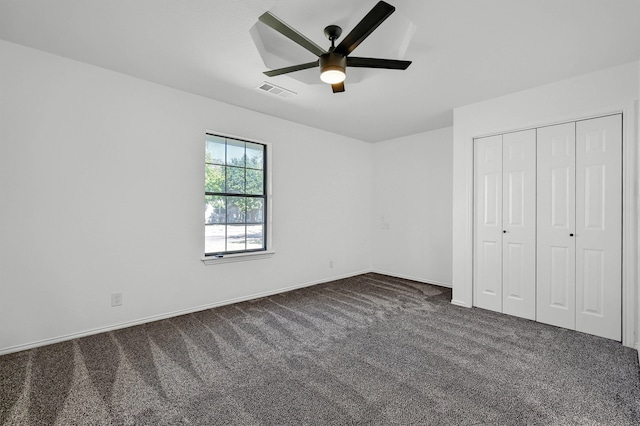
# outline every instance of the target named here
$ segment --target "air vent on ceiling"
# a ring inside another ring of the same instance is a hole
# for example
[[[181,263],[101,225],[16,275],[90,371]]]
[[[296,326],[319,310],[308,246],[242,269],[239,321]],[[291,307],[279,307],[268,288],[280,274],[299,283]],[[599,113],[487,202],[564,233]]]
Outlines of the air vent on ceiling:
[[[288,98],[292,97],[297,94],[291,91],[275,85],[271,83],[263,82],[257,88],[264,91],[281,97]]]

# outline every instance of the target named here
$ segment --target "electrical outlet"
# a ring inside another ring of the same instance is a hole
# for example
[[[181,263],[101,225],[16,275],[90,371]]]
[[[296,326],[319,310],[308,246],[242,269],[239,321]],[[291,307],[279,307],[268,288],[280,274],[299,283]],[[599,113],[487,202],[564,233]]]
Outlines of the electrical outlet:
[[[329,260],[329,268],[333,268],[334,267],[334,263],[333,260]]]
[[[121,292],[117,292],[119,293],[113,293],[111,296],[111,305],[112,307],[121,306],[123,302],[123,296]]]

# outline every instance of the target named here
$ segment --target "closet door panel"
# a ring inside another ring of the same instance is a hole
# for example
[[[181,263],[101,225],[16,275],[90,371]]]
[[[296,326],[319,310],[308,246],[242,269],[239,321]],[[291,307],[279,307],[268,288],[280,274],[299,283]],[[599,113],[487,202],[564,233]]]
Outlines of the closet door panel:
[[[537,272],[536,317],[539,322],[575,329],[575,239],[571,234],[575,234],[575,122],[537,129]]]
[[[503,309],[504,313],[529,319],[535,319],[535,291],[536,221],[536,131],[532,129],[503,135],[503,220],[502,271]]]
[[[621,264],[622,178],[621,174],[622,164],[622,127],[621,114],[576,122],[576,223],[576,330],[621,341]]]
[[[474,170],[475,179],[474,198],[475,209],[474,214],[474,306],[495,311],[502,312],[502,135],[474,140],[475,165]]]

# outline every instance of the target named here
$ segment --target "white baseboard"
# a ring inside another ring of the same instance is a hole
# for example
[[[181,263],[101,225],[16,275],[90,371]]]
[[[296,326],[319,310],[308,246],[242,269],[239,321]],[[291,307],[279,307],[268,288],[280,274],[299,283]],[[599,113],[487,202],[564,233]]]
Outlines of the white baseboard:
[[[372,270],[371,272],[390,276],[420,282],[422,283],[435,285],[448,288],[452,288],[452,283],[446,283],[435,280],[420,278],[407,275],[388,272],[381,270]]]
[[[464,302],[459,301],[455,300],[452,299],[451,304],[458,306],[467,308],[471,308],[472,306],[467,304]]]
[[[298,285],[290,286],[268,291],[212,303],[152,316],[146,317],[131,321],[120,323],[105,327],[97,328],[33,342],[0,349],[0,356],[34,348],[62,342],[88,336],[134,326],[192,313],[226,305],[257,299],[283,293],[294,290],[341,279],[348,278],[366,273],[372,271],[361,271],[314,281]]]

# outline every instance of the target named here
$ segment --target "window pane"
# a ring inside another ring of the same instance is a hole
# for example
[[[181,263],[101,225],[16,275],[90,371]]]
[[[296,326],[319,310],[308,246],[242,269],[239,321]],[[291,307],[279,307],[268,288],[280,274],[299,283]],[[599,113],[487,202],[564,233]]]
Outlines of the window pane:
[[[218,253],[226,251],[225,245],[226,239],[226,225],[205,225],[205,253]]]
[[[224,192],[225,174],[224,170],[224,166],[205,164],[205,192]]]
[[[227,139],[226,164],[241,167],[245,167],[245,142],[238,141]]]
[[[224,164],[225,160],[225,139],[220,137],[211,135],[206,135],[206,163]]]
[[[227,223],[245,223],[246,202],[244,197],[227,197]]]
[[[243,168],[231,167],[226,167],[226,193],[245,193],[245,170],[247,170]]]
[[[263,225],[247,225],[246,230],[246,243],[247,249],[260,249],[264,248],[264,236]]]
[[[246,167],[250,168],[259,169],[263,169],[264,157],[264,145],[257,144],[246,142]]]
[[[264,200],[261,198],[247,198],[246,201],[247,205],[246,210],[246,223],[264,223]]]
[[[246,228],[244,224],[242,225],[227,225],[227,251],[240,251],[246,249]]]
[[[226,223],[226,206],[225,197],[219,196],[205,196],[205,224],[211,224]]]
[[[259,195],[263,194],[264,192],[263,171],[261,170],[246,169],[246,187],[245,192],[246,194]]]

